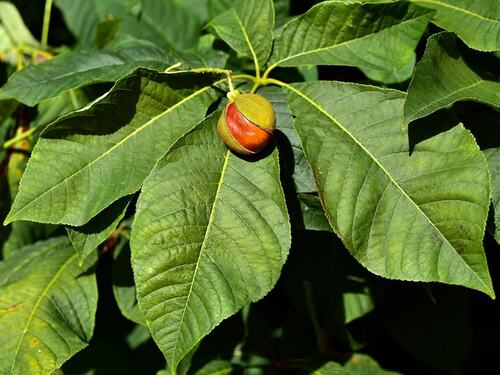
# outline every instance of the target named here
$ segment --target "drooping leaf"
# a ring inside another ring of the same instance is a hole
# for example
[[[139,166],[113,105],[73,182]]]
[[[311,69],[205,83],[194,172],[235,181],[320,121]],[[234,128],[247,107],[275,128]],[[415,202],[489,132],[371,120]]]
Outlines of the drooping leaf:
[[[147,41],[131,39],[126,39],[113,44],[100,51],[76,51],[61,55],[40,64],[32,65],[12,75],[7,82],[0,90],[0,94],[17,99],[23,103],[32,106],[45,99],[51,98],[66,90],[76,88],[93,83],[115,81],[131,73],[138,67],[144,67],[162,70],[176,62],[170,55],[158,47]]]
[[[71,242],[78,256],[80,263],[83,263],[86,257],[91,253],[110,236],[124,216],[132,196],[125,196],[114,202],[94,217],[86,224],[80,227],[66,227],[67,232]]]
[[[0,263],[0,344],[2,348],[0,352],[0,372],[4,374],[48,374],[61,366],[63,362],[87,345],[93,332],[97,302],[97,290],[95,276],[91,268],[96,259],[90,259],[81,269],[78,265],[76,255],[67,238],[59,237],[19,249],[15,255]]]
[[[408,89],[408,93],[404,108],[404,114],[406,123],[426,116],[459,100],[472,100],[488,104],[500,109],[500,83],[484,79],[467,65],[463,58],[457,45],[457,38],[451,33],[444,32],[431,36],[428,40],[426,50],[422,59],[417,65],[413,79]]]
[[[392,279],[420,281],[435,281],[466,286],[494,296],[482,243],[489,203],[490,191],[489,175],[486,161],[470,133],[461,126],[441,129],[440,135],[410,133],[414,148],[410,149],[407,131],[402,131],[403,117],[402,109],[404,96],[401,92],[360,85],[330,82],[318,82],[289,85],[287,91],[290,108],[296,117],[295,126],[301,138],[305,153],[313,169],[323,207],[333,228],[356,259],[373,273]]]
[[[231,46],[238,53],[253,59],[256,65],[260,67],[265,64],[271,52],[272,42],[272,34],[274,26],[274,8],[272,0],[235,0],[230,9],[214,18],[209,25],[219,37]]]
[[[472,48],[484,51],[493,51],[500,50],[500,8],[497,0],[410,0],[420,5],[436,10],[437,12],[432,22],[445,29],[454,32],[468,45]]]
[[[132,259],[139,306],[155,341],[166,357],[170,369],[174,372],[180,360],[207,334],[219,323],[246,305],[263,297],[273,286],[278,278],[290,245],[290,228],[279,176],[279,166],[277,150],[271,151],[268,156],[257,160],[244,160],[228,151],[214,131],[219,112],[216,112],[176,144],[160,162],[145,182],[139,199],[131,237]]]
[[[46,128],[35,147],[20,185],[20,191],[15,200],[6,222],[17,220],[28,220],[47,223],[59,223],[74,226],[84,225],[93,217],[116,200],[137,191],[146,177],[163,154],[183,135],[204,118],[207,108],[216,98],[215,90],[210,86],[218,79],[222,78],[225,74],[184,72],[162,74],[140,68],[131,75],[118,82],[111,91],[90,106],[66,116]]]
[[[25,24],[19,12],[13,3],[5,1],[0,1],[0,23],[7,35],[3,37],[8,37],[10,41],[10,44],[14,46],[27,45],[35,47],[39,46],[38,41],[33,36]]]
[[[410,77],[415,58],[415,48],[433,15],[432,11],[406,3],[364,4],[343,4],[332,0],[316,5],[303,15],[289,22],[276,40],[270,61],[271,67],[280,66],[284,67],[310,65],[344,65],[358,67],[370,78],[390,83],[404,81]]]

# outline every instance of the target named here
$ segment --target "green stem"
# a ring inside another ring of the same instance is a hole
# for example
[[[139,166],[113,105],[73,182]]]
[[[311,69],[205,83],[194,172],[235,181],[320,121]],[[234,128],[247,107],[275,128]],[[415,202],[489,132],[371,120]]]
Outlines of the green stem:
[[[30,136],[41,129],[40,125],[39,127],[34,127],[27,130],[27,131],[20,134],[6,141],[3,145],[3,149],[7,149],[11,147],[17,143],[18,142]]]
[[[265,72],[264,73],[262,77],[264,80],[267,79],[272,70],[278,65],[275,64],[270,66],[269,66]]]
[[[232,76],[232,79],[235,80],[239,79],[242,80],[247,80],[255,83],[259,81],[259,79],[251,75],[245,74],[240,74]]]
[[[50,21],[52,4],[52,0],[46,0],[45,5],[42,33],[41,40],[41,46],[44,51],[47,47],[48,37]]]

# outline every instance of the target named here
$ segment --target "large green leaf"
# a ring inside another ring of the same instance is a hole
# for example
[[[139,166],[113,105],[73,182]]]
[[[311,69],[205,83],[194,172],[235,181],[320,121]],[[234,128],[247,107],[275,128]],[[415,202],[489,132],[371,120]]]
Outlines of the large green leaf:
[[[402,130],[404,93],[368,86],[330,82],[293,84],[286,90],[292,113],[296,116],[295,126],[302,140],[303,147],[314,172],[323,206],[331,225],[355,258],[373,273],[392,279],[420,281],[435,281],[466,286],[495,297],[482,244],[490,196],[490,184],[487,163],[470,133],[461,126],[444,129],[437,135],[412,133],[410,141],[417,144],[410,150],[407,132]]]
[[[173,372],[182,358],[207,334],[218,324],[244,306],[265,296],[276,282],[286,258],[290,244],[290,227],[282,189],[280,183],[278,154],[275,149],[266,157],[256,160],[245,160],[228,151],[214,130],[219,112],[216,112],[176,144],[146,180],[139,200],[131,237],[132,259],[139,306],[156,342],[166,357],[169,366]]]
[[[33,65],[13,74],[8,81],[0,90],[0,95],[7,97],[13,97],[26,104],[32,106],[45,99],[51,98],[66,90],[98,82],[108,82],[115,81],[129,74],[139,67],[145,67],[162,70],[177,61],[158,47],[147,41],[131,39],[126,39],[108,46],[107,48],[99,51],[76,51],[58,56],[41,64]]]
[[[25,375],[32,374],[50,374],[69,358],[88,344],[93,332],[97,302],[97,290],[95,276],[91,269],[94,259],[90,259],[82,269],[78,266],[76,256],[67,238],[55,238],[19,249],[15,255],[0,263],[0,347],[0,373]]]
[[[178,139],[204,118],[207,108],[216,99],[216,93],[210,84],[225,75],[218,73],[205,73],[183,72],[162,74],[140,68],[131,75],[118,82],[111,91],[90,106],[66,116],[46,128],[35,147],[21,182],[20,191],[5,222],[17,220],[28,220],[49,223],[60,223],[73,226],[81,226],[117,199],[137,191],[156,163]]]
[[[415,58],[415,48],[432,16],[433,12],[407,3],[377,4],[343,4],[332,0],[316,5],[303,15],[289,22],[276,40],[270,62],[271,66],[336,65],[357,66],[372,79],[390,82],[400,82],[410,77]]]
[[[437,12],[433,20],[434,23],[447,30],[455,32],[468,45],[472,48],[485,51],[493,51],[500,50],[500,6],[497,0],[410,0],[420,5],[430,8],[435,9]]]
[[[424,117],[459,100],[472,100],[492,105],[500,109],[500,83],[484,79],[468,66],[464,60],[457,46],[457,38],[451,33],[443,32],[432,36],[428,40],[426,49],[423,58],[417,65],[413,79],[408,89],[408,93],[404,108],[404,116],[407,123],[419,118]]]
[[[209,25],[219,37],[229,44],[235,51],[245,56],[252,58],[257,66],[263,66],[267,60],[271,52],[272,42],[272,34],[274,26],[274,8],[272,0],[236,0],[233,4],[232,8],[214,18]]]
[[[132,196],[125,196],[114,202],[94,217],[87,223],[80,227],[66,227],[69,238],[74,247],[79,259],[79,263],[83,263],[84,259],[90,254],[111,235],[125,215],[126,211]]]

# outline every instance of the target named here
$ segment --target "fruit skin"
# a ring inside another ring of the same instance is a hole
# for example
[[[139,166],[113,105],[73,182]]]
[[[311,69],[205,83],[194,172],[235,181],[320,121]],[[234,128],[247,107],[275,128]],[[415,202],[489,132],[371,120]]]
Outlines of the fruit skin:
[[[226,106],[217,123],[217,132],[225,144],[232,150],[237,153],[245,155],[253,155],[261,151],[270,141],[275,128],[275,113],[272,105],[267,99],[260,95],[256,94],[235,94],[228,96],[232,99]]]

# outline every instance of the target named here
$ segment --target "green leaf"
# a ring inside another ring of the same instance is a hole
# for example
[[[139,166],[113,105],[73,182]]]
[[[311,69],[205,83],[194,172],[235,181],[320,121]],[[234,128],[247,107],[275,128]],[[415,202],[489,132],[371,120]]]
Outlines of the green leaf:
[[[196,68],[202,67],[213,68],[225,68],[229,55],[221,51],[215,50],[213,46],[215,39],[214,35],[206,34],[199,39],[196,48],[182,51],[179,55],[179,61],[185,61],[186,65]]]
[[[147,41],[141,40],[127,39],[111,45],[101,51],[76,51],[58,56],[41,64],[31,65],[20,71],[13,74],[8,81],[0,90],[0,95],[16,98],[23,103],[32,106],[43,100],[59,95],[63,91],[98,82],[108,82],[115,81],[131,73],[138,67],[144,67],[162,70],[176,62],[173,58],[158,47]]]
[[[258,67],[262,67],[266,62],[271,52],[272,42],[272,36],[274,25],[274,8],[272,0],[236,0],[230,9],[214,18],[209,25],[218,36],[228,44],[237,52],[242,55],[252,58]]]
[[[409,123],[416,119],[424,117],[459,100],[472,100],[488,104],[500,109],[500,83],[484,79],[468,66],[457,47],[457,38],[451,33],[443,32],[432,36],[428,40],[426,49],[423,58],[417,65],[413,79],[408,89],[408,94],[404,106],[405,123]]]
[[[94,46],[96,39],[96,31],[99,23],[106,20],[116,20],[125,16],[133,5],[139,1],[135,0],[101,0],[97,1],[79,0],[55,0],[55,4],[61,9],[66,24],[70,30],[80,43],[86,46]]]
[[[193,6],[185,1],[171,0],[141,0],[142,8],[139,15],[125,18],[122,26],[118,33],[124,35],[130,35],[136,38],[150,41],[169,52],[173,49],[181,51],[185,49],[194,47],[199,38],[202,25],[202,20],[197,17],[193,12]]]
[[[125,196],[114,202],[94,217],[86,224],[80,227],[66,227],[67,232],[71,242],[78,256],[81,265],[86,257],[91,253],[110,236],[124,216],[132,196]]]
[[[345,65],[359,67],[368,77],[390,83],[403,81],[410,77],[415,57],[415,49],[432,16],[433,12],[407,3],[369,4],[344,4],[331,1],[318,4],[303,15],[289,22],[276,40],[270,62],[272,67],[280,66],[285,67],[309,65]]]
[[[291,172],[295,185],[296,192],[316,192],[316,188],[313,174],[310,166],[303,152],[300,139],[293,125],[293,118],[287,105],[286,97],[283,92],[279,87],[268,86],[260,89],[258,93],[266,97],[273,105],[276,118],[276,127],[278,131],[275,136],[280,150],[281,158],[290,174]]]
[[[320,201],[316,195],[308,194],[298,194],[299,203],[301,207],[303,224],[305,229],[309,230],[324,231],[331,231],[331,227],[326,217]]]
[[[27,220],[48,223],[59,223],[74,226],[81,226],[117,199],[136,192],[156,163],[177,140],[204,118],[207,108],[216,99],[216,91],[210,86],[225,74],[184,72],[162,74],[140,68],[131,75],[118,82],[111,91],[90,106],[66,116],[51,125],[42,133],[29,161],[17,195],[6,223],[16,220]]]
[[[30,124],[31,127],[44,127],[46,126],[58,118],[73,111],[81,108],[88,104],[89,100],[85,94],[81,89],[73,89],[64,92],[58,96],[42,101],[37,107],[38,115]]]
[[[144,344],[152,338],[146,326],[139,324],[138,323],[126,337],[127,343],[130,349],[134,350]]]
[[[295,126],[301,138],[305,153],[313,169],[323,207],[333,228],[356,259],[374,274],[393,279],[419,281],[434,281],[465,286],[494,296],[482,243],[489,204],[490,190],[489,174],[486,161],[470,133],[461,126],[441,129],[438,135],[411,133],[409,147],[408,133],[402,129],[404,93],[368,86],[330,82],[293,84],[287,88],[289,105],[296,118]]]
[[[278,154],[275,149],[267,157],[254,160],[242,159],[228,151],[214,130],[220,112],[216,112],[181,140],[160,162],[145,182],[137,207],[136,217],[132,227],[131,243],[133,267],[139,306],[155,341],[166,357],[170,369],[174,372],[180,360],[206,335],[219,323],[253,301],[259,300],[274,286],[287,256],[290,243],[290,225],[280,182]]]
[[[197,375],[218,375],[231,374],[233,367],[231,363],[227,361],[221,360],[213,360],[205,365],[194,374]]]
[[[347,375],[347,374],[345,370],[342,366],[341,364],[331,361],[329,361],[311,374],[314,375]]]
[[[344,366],[345,370],[348,375],[403,375],[397,372],[389,371],[382,369],[376,361],[370,357],[366,355],[362,354],[354,354]]]
[[[58,230],[58,226],[22,221],[10,224],[7,228],[9,232],[2,249],[3,255],[5,259],[16,253],[20,248],[33,243],[39,240],[46,239],[50,237]],[[5,196],[7,204],[10,206],[18,192],[19,182],[27,164],[28,156],[32,149],[33,143],[29,137],[14,144],[10,150],[9,155],[9,159],[7,167],[7,178],[9,187],[10,199]],[[23,128],[18,128],[17,135],[22,134]],[[25,115],[27,112],[19,112]],[[45,117],[43,113],[40,117]]]
[[[344,366],[332,361],[330,361],[317,370],[313,372],[313,375],[402,375],[399,373],[382,369],[376,361],[367,355],[361,354],[354,354]]]
[[[19,249],[15,255],[0,263],[0,335],[0,372],[4,374],[48,374],[61,366],[63,362],[87,345],[93,333],[97,303],[97,290],[95,276],[91,268],[96,259],[90,259],[82,269],[78,266],[76,256],[67,238],[56,238]]]
[[[494,221],[495,225],[494,236],[496,241],[500,243],[500,148],[493,148],[482,151],[484,152],[489,164],[492,181],[492,201],[494,213]]]
[[[122,24],[122,19],[111,18],[111,19],[106,20],[99,22],[96,26],[95,43],[98,48],[103,48],[114,39],[115,36]]]
[[[20,14],[16,7],[12,3],[4,1],[0,1],[0,22],[10,41],[13,46],[26,45],[35,47],[39,46],[38,41],[34,38],[29,30],[24,23]]]
[[[485,51],[493,51],[500,50],[500,8],[497,0],[410,0],[420,5],[436,10],[437,12],[433,20],[434,23],[444,29],[455,32],[468,46],[475,49]]]
[[[131,265],[131,254],[128,240],[124,238],[120,238],[114,252],[113,273],[112,271],[113,285],[113,293],[118,306],[123,316],[132,321],[139,324],[145,324],[144,320],[139,309],[137,301],[136,292]]]

